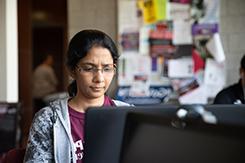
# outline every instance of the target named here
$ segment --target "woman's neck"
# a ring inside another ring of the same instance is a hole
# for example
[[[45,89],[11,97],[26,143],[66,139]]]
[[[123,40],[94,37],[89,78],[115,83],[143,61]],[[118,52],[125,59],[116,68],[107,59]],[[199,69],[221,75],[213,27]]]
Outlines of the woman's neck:
[[[77,96],[76,96],[72,98],[68,103],[70,107],[79,112],[84,112],[88,109],[87,108],[91,107],[95,107],[102,106],[104,102],[104,96],[103,96],[99,98],[93,99],[89,99],[85,98],[87,99]]]

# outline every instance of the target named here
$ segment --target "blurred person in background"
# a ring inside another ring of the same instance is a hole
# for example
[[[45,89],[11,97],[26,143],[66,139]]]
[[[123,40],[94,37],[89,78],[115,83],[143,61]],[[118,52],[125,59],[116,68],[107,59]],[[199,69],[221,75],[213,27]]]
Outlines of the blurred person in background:
[[[240,63],[240,67],[239,74],[240,72],[240,77],[239,82],[225,88],[219,92],[216,96],[214,100],[214,104],[245,104],[244,94],[245,92],[245,53],[241,59]]]
[[[42,61],[40,65],[38,65],[34,71],[33,78],[33,90],[34,106],[33,115],[42,108],[47,105],[46,104],[44,98],[49,95],[56,92],[57,90],[57,86],[58,82],[53,67],[53,56],[50,54],[46,54],[45,56],[44,54]]]

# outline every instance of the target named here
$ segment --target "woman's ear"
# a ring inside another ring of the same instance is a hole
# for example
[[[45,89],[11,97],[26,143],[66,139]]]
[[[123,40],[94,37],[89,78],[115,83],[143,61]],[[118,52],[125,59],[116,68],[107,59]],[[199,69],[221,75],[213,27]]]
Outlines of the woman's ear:
[[[239,71],[241,77],[243,77],[245,72],[245,70],[242,68],[240,68]]]

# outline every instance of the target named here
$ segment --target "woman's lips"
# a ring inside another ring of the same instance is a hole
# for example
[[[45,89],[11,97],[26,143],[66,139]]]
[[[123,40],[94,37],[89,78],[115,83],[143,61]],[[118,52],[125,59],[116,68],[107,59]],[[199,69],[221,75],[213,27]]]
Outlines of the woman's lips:
[[[99,91],[104,90],[104,87],[99,87],[95,86],[97,87],[92,87],[90,88],[94,91]]]

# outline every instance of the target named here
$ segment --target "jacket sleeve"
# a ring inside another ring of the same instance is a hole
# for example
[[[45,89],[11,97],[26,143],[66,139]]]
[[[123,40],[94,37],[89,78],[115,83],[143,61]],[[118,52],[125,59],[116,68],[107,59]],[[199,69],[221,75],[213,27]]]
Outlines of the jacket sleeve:
[[[32,125],[30,129],[28,141],[25,155],[24,162],[29,163],[43,162],[44,163],[54,162],[53,149],[53,125],[51,119],[53,113],[49,107],[46,107],[38,112],[35,116],[33,120]]]

